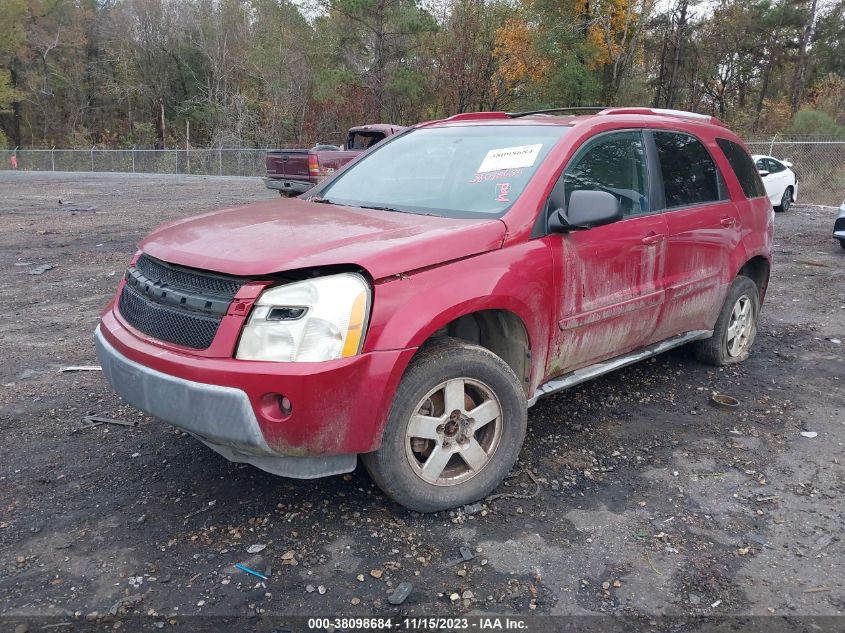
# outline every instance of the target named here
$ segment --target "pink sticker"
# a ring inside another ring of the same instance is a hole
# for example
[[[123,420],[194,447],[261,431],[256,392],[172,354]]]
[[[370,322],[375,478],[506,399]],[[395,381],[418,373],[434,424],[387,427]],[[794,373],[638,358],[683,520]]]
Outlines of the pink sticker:
[[[511,184],[509,183],[496,183],[496,186],[498,194],[496,198],[496,202],[510,202],[510,199],[508,197],[509,191]]]
[[[524,174],[524,169],[520,168],[518,169],[504,169],[493,172],[481,173],[476,173],[469,182],[474,183],[486,182],[500,178],[507,177],[518,176]]]

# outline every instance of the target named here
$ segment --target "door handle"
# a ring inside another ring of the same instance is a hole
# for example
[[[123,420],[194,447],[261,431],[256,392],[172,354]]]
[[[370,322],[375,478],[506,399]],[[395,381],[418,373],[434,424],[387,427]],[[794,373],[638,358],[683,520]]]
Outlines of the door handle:
[[[720,224],[725,227],[730,227],[734,225],[736,221],[735,218],[731,217],[725,217],[720,220]]]
[[[642,238],[641,243],[648,246],[659,244],[665,238],[664,234],[652,234]]]

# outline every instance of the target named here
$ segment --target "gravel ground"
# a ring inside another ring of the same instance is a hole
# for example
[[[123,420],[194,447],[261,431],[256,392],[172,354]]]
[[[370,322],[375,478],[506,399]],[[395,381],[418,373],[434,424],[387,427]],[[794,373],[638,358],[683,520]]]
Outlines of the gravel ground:
[[[797,206],[776,218],[775,268],[752,358],[737,368],[718,369],[697,364],[683,348],[541,401],[530,411],[528,436],[518,466],[497,492],[512,495],[461,510],[424,516],[409,512],[384,498],[360,468],[351,474],[311,482],[280,479],[248,466],[231,464],[196,441],[124,404],[108,389],[100,372],[58,373],[60,366],[96,364],[91,334],[139,239],[159,223],[225,205],[275,197],[257,179],[0,172],[0,268],[4,275],[0,323],[0,625],[56,615],[60,622],[108,621],[108,611],[143,615],[165,627],[178,616],[273,613],[322,615],[613,614],[635,617],[735,615],[838,615],[845,609],[843,458],[845,390],[845,253],[831,237],[834,208]],[[87,413],[138,422],[137,427],[109,426],[80,428]],[[737,412],[718,411],[707,404],[713,391],[728,393],[742,401]],[[413,582],[414,590],[402,606],[389,605],[388,596],[400,582]],[[235,562],[272,572],[266,583],[233,568]],[[465,544],[476,557],[443,570]],[[41,263],[56,266],[40,275],[26,274]]]

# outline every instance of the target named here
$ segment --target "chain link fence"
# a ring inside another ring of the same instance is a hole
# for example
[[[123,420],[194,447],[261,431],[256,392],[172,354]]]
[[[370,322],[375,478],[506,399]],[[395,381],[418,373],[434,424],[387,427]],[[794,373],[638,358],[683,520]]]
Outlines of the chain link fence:
[[[164,150],[142,149],[103,149],[94,147],[86,150],[70,149],[54,149],[40,150],[28,149],[0,150],[0,169],[11,169],[35,171],[104,172],[184,174],[232,176],[264,176],[266,149],[219,148],[207,149],[170,149]],[[745,142],[752,153],[769,155],[791,162],[798,179],[799,201],[804,203],[837,206],[845,199],[845,140],[776,137],[772,139],[754,139]]]
[[[28,149],[0,150],[0,169],[32,171],[105,172],[181,174],[232,176],[264,176],[266,149],[219,148],[207,149],[103,149],[94,147],[88,150],[72,149]]]
[[[845,198],[845,140],[794,138],[777,137],[764,140],[760,139],[745,141],[751,153],[771,156],[778,159],[791,162],[797,178],[799,203],[839,206]]]

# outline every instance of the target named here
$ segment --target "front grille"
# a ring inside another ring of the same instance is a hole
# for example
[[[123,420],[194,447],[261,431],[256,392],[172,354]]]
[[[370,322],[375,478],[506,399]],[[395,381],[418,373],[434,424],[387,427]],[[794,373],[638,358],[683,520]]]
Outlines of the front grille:
[[[153,302],[128,285],[125,285],[119,299],[119,308],[122,315],[132,326],[150,336],[157,339],[196,349],[206,349],[212,342],[222,319],[204,315],[199,313],[172,308]]]
[[[147,335],[157,339],[196,349],[205,349],[210,346],[230,304],[244,280],[170,265],[142,255],[135,266],[129,268],[126,274],[126,283],[119,298],[118,307],[123,318],[132,326]]]
[[[227,298],[231,301],[244,281],[237,279],[175,267],[155,260],[146,255],[141,255],[135,266],[145,277],[156,282],[161,285],[202,293],[206,293]]]

